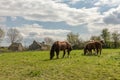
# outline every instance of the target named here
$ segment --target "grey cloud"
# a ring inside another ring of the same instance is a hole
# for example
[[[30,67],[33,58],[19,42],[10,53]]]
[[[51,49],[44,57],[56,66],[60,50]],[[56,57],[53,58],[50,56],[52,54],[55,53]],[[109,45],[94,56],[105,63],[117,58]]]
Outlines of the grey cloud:
[[[120,24],[120,18],[112,16],[109,16],[104,18],[104,22],[107,24]]]
[[[29,35],[29,36],[33,37],[31,36],[35,36],[39,34],[35,32],[30,32]]]
[[[116,25],[120,24],[120,7],[113,9],[109,11],[106,13],[104,19],[103,17],[103,21],[107,24],[112,24]]]

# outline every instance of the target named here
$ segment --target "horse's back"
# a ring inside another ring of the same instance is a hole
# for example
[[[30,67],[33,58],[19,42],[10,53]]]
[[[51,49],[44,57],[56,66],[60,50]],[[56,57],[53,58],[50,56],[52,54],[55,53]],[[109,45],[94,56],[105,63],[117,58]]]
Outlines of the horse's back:
[[[96,48],[102,48],[102,43],[98,41],[93,42],[95,43]]]
[[[94,42],[90,42],[86,44],[85,48],[88,49],[94,49],[95,47],[95,46]]]
[[[60,49],[63,50],[67,49],[67,45],[68,47],[67,42],[63,41],[59,43]]]
[[[57,49],[64,50],[70,48],[71,48],[71,46],[68,42],[64,41],[58,41],[54,42],[54,47]]]

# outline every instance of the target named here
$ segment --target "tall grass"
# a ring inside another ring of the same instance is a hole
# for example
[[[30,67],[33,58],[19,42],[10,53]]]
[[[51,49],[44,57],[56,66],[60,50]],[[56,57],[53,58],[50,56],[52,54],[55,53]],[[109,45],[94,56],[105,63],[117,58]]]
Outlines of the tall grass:
[[[64,57],[66,58],[61,58],[62,56],[62,51],[60,54],[60,59],[55,59],[55,56],[53,60],[49,60],[49,51],[36,51],[18,52],[0,54],[0,80],[120,80],[120,49],[103,49],[101,57],[100,55],[96,56],[86,56],[82,55],[84,51],[80,50],[73,50],[70,55],[70,58]]]

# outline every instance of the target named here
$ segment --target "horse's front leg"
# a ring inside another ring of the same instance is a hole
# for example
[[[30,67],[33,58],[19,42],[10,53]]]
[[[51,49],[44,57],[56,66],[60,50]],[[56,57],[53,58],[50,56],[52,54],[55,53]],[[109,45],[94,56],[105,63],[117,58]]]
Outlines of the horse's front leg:
[[[59,59],[59,50],[57,50],[56,53],[57,59]]]
[[[68,51],[68,57],[69,59],[70,52],[68,49],[67,53]]]
[[[99,49],[97,49],[97,56],[99,52]]]
[[[64,49],[63,52],[63,57],[61,58],[64,58],[66,52],[65,51]]]
[[[90,51],[90,55],[92,55],[92,48]]]
[[[84,49],[84,55],[86,55],[87,51],[88,50]]]
[[[89,51],[89,55],[92,55],[92,49],[87,50]]]

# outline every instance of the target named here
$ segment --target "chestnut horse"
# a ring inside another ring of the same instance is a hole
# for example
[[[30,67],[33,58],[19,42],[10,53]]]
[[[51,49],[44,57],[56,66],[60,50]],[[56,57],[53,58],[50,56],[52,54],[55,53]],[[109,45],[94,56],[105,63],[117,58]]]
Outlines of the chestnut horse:
[[[101,41],[95,41],[87,43],[85,47],[84,48],[84,54],[85,56],[87,52],[91,53],[92,55],[92,50],[96,51],[98,56],[99,51],[101,56],[102,46],[104,44],[106,44],[102,41],[104,40],[99,40]]]
[[[67,50],[68,56],[69,57],[70,52],[72,49],[71,45],[67,42],[66,41],[60,42],[61,41],[57,41],[55,42],[54,42],[51,48],[50,53],[50,58],[51,60],[54,56],[55,51],[56,53],[57,58],[59,58],[59,54],[60,50],[63,50],[63,59],[66,53],[66,49]]]

